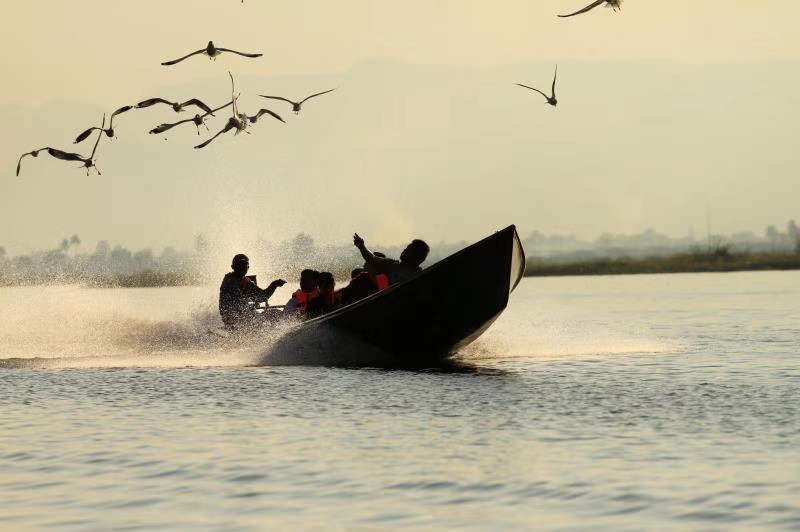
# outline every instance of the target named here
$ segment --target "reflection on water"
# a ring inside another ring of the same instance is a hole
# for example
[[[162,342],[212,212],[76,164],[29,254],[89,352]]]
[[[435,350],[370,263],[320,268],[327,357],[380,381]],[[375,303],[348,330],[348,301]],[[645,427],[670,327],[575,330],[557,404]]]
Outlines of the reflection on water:
[[[514,293],[507,313],[462,358],[473,370],[460,373],[251,366],[264,354],[264,346],[223,345],[206,332],[215,322],[213,292],[191,288],[155,290],[0,289],[0,359],[45,357],[25,368],[0,370],[0,529],[108,530],[113,529],[177,530],[350,529],[475,530],[498,529],[796,529],[800,527],[800,425],[798,353],[800,342],[800,276],[796,273],[652,276],[605,278],[526,279]]]

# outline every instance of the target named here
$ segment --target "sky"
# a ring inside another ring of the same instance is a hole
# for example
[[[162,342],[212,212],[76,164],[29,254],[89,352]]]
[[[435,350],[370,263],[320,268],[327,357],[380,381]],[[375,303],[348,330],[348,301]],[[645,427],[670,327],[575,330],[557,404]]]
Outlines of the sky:
[[[430,241],[473,241],[514,222],[523,236],[535,231],[593,239],[603,233],[635,233],[651,228],[674,237],[711,232],[754,231],[800,219],[800,153],[796,148],[796,129],[800,119],[800,4],[794,0],[751,2],[712,0],[625,0],[619,13],[603,7],[566,20],[555,16],[584,6],[589,0],[486,1],[476,0],[383,2],[303,0],[288,2],[245,0],[138,2],[130,5],[100,0],[49,0],[12,3],[1,8],[0,29],[6,52],[0,58],[4,80],[0,91],[0,243],[10,256],[51,247],[75,233],[91,248],[99,239],[133,248],[191,247],[195,235],[203,234],[226,250],[247,248],[258,238],[280,242],[304,231],[321,243],[345,244],[356,230],[370,243],[397,244],[417,236]],[[102,139],[97,158],[100,176],[46,155],[23,160],[21,176],[14,175],[19,154],[45,146],[83,153],[89,144],[72,145],[75,135],[115,109],[150,97],[199,98],[215,106],[230,99],[229,71],[235,76],[240,107],[251,114],[264,106],[283,115],[286,124],[264,118],[247,134],[222,136],[202,151],[191,147],[223,127],[225,116],[211,121],[199,137],[191,125],[160,137],[146,133],[158,123],[184,118],[167,108],[140,109],[116,117],[117,140]],[[203,47],[210,38],[219,46],[265,54],[256,60],[225,53],[214,61],[200,55],[168,68],[159,64]],[[259,98],[260,93],[296,98],[334,87],[338,90],[307,103],[298,117],[284,104]],[[557,109],[515,82],[548,89],[556,63],[559,67]]]

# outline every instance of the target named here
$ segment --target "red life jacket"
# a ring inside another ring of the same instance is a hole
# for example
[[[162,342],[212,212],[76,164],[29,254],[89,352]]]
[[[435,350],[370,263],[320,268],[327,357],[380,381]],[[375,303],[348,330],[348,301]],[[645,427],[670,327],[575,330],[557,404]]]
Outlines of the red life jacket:
[[[378,274],[374,277],[376,282],[378,291],[384,290],[388,288],[390,283],[387,275],[383,274]]]
[[[291,296],[297,300],[297,311],[301,313],[307,313],[309,303],[314,299],[318,297],[319,293],[318,289],[315,289],[311,292],[305,292],[301,290],[298,290]]]

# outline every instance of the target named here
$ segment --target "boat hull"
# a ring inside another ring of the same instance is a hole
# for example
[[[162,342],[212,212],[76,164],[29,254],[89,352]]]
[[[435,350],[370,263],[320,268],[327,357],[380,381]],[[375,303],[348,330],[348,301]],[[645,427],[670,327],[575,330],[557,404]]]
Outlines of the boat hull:
[[[370,297],[321,317],[306,322],[284,335],[265,363],[291,363],[293,354],[299,363],[310,358],[325,365],[396,367],[437,367],[446,362],[450,356],[480,336],[507,306],[509,296],[524,273],[524,253],[514,226],[510,226],[428,267],[420,274]]]

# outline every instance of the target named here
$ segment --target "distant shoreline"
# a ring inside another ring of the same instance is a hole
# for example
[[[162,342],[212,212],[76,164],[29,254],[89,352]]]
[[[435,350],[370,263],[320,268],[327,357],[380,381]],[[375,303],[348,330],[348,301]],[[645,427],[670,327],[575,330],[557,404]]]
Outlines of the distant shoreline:
[[[680,253],[661,257],[639,258],[602,258],[577,261],[557,261],[528,258],[524,277],[611,275],[689,273],[800,270],[800,253],[775,252],[763,253],[729,253],[717,251]],[[210,282],[206,277],[196,272],[156,272],[151,269],[127,274],[81,275],[75,274],[24,276],[11,277],[0,274],[0,287],[31,286],[51,284],[80,285],[90,288],[141,288],[195,286],[204,285]],[[342,279],[348,272],[337,272]]]
[[[601,259],[561,262],[552,262],[528,258],[525,273],[525,277],[600,275],[649,274],[722,272],[800,270],[800,254],[779,252],[769,253],[760,253],[694,252],[639,259],[627,258]]]

